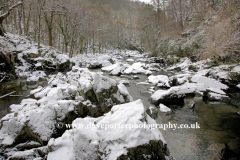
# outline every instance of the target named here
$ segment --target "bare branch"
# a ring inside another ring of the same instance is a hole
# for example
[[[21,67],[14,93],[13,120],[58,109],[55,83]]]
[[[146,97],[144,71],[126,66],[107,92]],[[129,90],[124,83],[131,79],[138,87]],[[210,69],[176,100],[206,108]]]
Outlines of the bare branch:
[[[8,16],[9,16],[11,10],[13,10],[13,9],[23,3],[21,1],[11,7],[9,9],[7,12],[1,15],[0,16],[0,20],[2,20]]]
[[[11,92],[0,97],[0,99],[10,95],[16,92],[17,91],[12,91],[14,92]]]
[[[0,81],[0,83],[5,79],[5,75]]]

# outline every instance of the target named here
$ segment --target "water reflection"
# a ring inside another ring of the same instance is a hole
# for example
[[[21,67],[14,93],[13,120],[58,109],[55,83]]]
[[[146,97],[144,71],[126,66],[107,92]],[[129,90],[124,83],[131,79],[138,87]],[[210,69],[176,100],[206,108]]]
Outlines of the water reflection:
[[[5,82],[0,83],[0,96],[4,95],[13,91],[17,91],[12,95],[22,95],[20,96],[15,97],[7,96],[5,97],[0,99],[0,118],[4,117],[7,113],[10,113],[10,108],[8,107],[12,104],[19,104],[22,100],[26,98],[27,97],[24,97],[29,95],[31,90],[35,89],[37,86],[38,85],[32,86],[27,86],[26,84],[26,80],[11,80],[13,81]],[[39,86],[43,86],[48,82],[44,81],[43,81],[38,83]]]

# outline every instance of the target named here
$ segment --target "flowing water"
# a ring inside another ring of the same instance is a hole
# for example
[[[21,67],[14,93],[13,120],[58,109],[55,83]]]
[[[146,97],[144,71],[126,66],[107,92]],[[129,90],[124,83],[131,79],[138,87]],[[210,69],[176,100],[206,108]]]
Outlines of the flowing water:
[[[196,122],[200,125],[200,129],[165,129],[167,130],[160,129],[167,143],[172,156],[179,160],[210,160],[215,159],[213,153],[207,149],[212,144],[226,144],[227,148],[227,152],[226,153],[228,157],[234,157],[239,156],[240,150],[240,116],[235,113],[239,111],[239,109],[228,104],[216,103],[207,103],[203,101],[201,97],[189,97],[185,99],[185,104],[187,104],[191,101],[195,101],[195,109],[191,111],[187,106],[171,108],[174,112],[170,115],[164,114],[159,112],[158,117],[155,119],[158,124],[168,124],[169,122],[173,124],[195,124]],[[141,99],[146,109],[150,106],[155,106],[148,101],[151,94],[147,92],[154,86],[150,84],[137,84],[140,82],[144,82],[148,79],[146,75],[137,75],[140,79],[131,79],[130,76],[110,76],[106,73],[103,74],[114,79],[118,82],[121,80],[129,80],[130,84],[127,88],[134,100]],[[24,97],[7,97],[0,99],[0,112],[2,117],[9,112],[9,105],[20,103]],[[29,95],[31,88],[27,88],[24,82],[15,81],[11,82],[3,83],[0,85],[9,85],[14,83],[18,83],[17,92],[16,94]],[[163,72],[159,73],[154,72],[154,76],[159,74],[171,76],[172,73]],[[96,72],[101,72],[101,69],[90,70]],[[12,90],[17,88],[12,88],[8,93]]]
[[[172,156],[178,160],[206,160],[221,159],[215,155],[216,151],[212,151],[208,148],[213,144],[226,144],[226,149],[225,156],[228,160],[233,157],[240,157],[240,116],[235,113],[239,111],[237,107],[227,104],[220,103],[216,102],[204,102],[202,97],[186,97],[185,100],[185,105],[181,107],[177,107],[171,108],[173,110],[173,114],[168,114],[159,112],[156,119],[157,124],[187,124],[189,125],[198,123],[200,127],[199,129],[175,129],[177,130],[169,129],[160,129],[167,143]],[[132,77],[122,77],[110,76],[104,72],[104,75],[116,80],[118,82],[121,80],[129,80],[129,86],[127,86],[128,90],[130,94],[134,100],[141,99],[144,105],[146,110],[147,110],[149,106],[154,106],[148,100],[151,94],[147,92],[154,86],[150,84],[138,84],[141,82],[146,82],[148,76],[144,75],[137,75],[140,79],[132,79]],[[153,75],[166,75],[170,76],[174,74],[170,72],[154,72]],[[190,101],[195,101],[195,106],[194,110],[187,108]],[[157,108],[159,106],[155,106]]]
[[[17,96],[7,96],[3,98],[0,98],[0,118],[4,117],[7,113],[10,113],[10,108],[8,107],[12,104],[18,104],[30,94],[30,91],[36,88],[38,86],[36,85],[30,86],[26,85],[26,80],[11,80],[13,81],[5,82],[0,83],[0,97],[11,92],[16,91],[16,92],[11,95],[19,95]],[[43,81],[38,83],[39,86],[44,86],[46,83],[46,81]]]
[[[234,153],[240,153],[240,116],[235,113],[240,110],[234,106],[226,104],[216,103],[207,103],[203,102],[202,97],[190,97],[185,99],[185,104],[189,104],[190,100],[195,102],[195,110],[188,109],[187,105],[182,106],[184,107],[170,108],[174,111],[172,115],[167,115],[159,112],[157,119],[155,119],[158,124],[169,124],[169,122],[172,124],[196,124],[196,122],[200,125],[200,129],[165,129],[167,130],[160,129],[167,143],[172,156],[179,160],[210,160],[215,159],[212,154],[213,153],[207,149],[212,144],[216,144],[223,143],[227,145],[227,149],[226,153],[228,157],[240,156]],[[149,96],[151,95],[146,93],[153,85],[137,85],[137,83],[146,81],[148,76],[142,75],[137,76],[141,79],[133,80],[129,80],[130,84],[128,90],[134,100],[141,99],[146,109],[150,106],[155,106],[148,101]],[[114,79],[116,77],[109,76]],[[115,80],[119,80],[119,78]]]

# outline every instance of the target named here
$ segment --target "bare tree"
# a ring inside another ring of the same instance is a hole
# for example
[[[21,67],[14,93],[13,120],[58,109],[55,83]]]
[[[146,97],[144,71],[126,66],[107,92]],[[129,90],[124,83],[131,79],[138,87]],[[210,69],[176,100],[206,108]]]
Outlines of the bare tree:
[[[3,36],[4,36],[5,30],[2,24],[3,20],[10,15],[10,11],[13,10],[13,9],[23,3],[21,1],[17,3],[8,8],[6,12],[0,15],[0,35]],[[2,8],[2,6],[0,9],[1,12]]]

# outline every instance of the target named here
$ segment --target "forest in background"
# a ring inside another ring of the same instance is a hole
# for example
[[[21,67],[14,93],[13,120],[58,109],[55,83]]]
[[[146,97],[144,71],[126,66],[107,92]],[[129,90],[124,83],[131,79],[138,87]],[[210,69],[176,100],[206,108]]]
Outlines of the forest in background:
[[[174,54],[181,56],[190,56],[194,55],[199,59],[214,57],[220,60],[228,58],[235,61],[239,58],[240,44],[240,16],[239,12],[240,6],[238,0],[152,0],[152,4],[147,4],[138,1],[122,0],[2,0],[0,3],[1,10],[0,19],[0,26],[7,32],[28,36],[27,38],[37,43],[40,48],[40,43],[57,48],[64,53],[69,53],[70,57],[79,54],[87,54],[88,52],[101,53],[106,49],[126,49],[150,52],[152,56],[166,56]],[[5,13],[9,13],[6,18],[1,18]],[[16,8],[12,9],[13,5]]]

